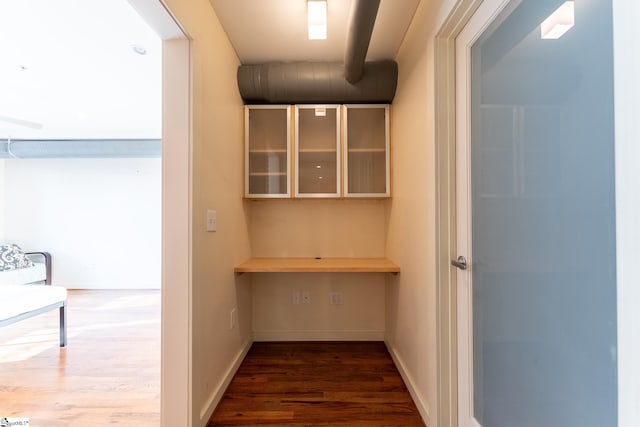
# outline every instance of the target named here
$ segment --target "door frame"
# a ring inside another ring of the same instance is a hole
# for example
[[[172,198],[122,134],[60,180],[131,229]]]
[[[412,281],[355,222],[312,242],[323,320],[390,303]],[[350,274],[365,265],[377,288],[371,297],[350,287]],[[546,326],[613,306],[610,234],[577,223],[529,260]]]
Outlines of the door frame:
[[[614,34],[615,138],[617,283],[618,373],[618,427],[636,427],[640,416],[640,337],[635,326],[640,322],[640,313],[637,309],[640,304],[640,275],[636,260],[640,257],[640,225],[637,220],[640,215],[640,192],[636,191],[640,175],[637,165],[640,160],[640,123],[636,120],[640,110],[640,82],[636,70],[640,69],[640,46],[633,42],[640,34],[640,30],[635,24],[640,18],[640,3],[623,0],[613,0]],[[458,425],[457,414],[457,300],[455,274],[450,265],[450,260],[457,257],[456,243],[455,162],[456,125],[455,104],[455,40],[483,0],[457,0],[451,7],[436,36],[434,48],[436,181],[437,312],[438,374],[437,382],[438,394],[438,427],[454,427]]]
[[[435,127],[436,149],[436,204],[436,233],[437,261],[436,265],[437,283],[436,295],[437,301],[436,307],[438,354],[437,358],[438,372],[437,384],[438,388],[438,426],[443,427],[454,427],[458,425],[457,324],[457,306],[456,275],[450,264],[450,260],[457,257],[456,238],[456,161],[456,106],[455,39],[484,0],[458,0],[454,6],[436,35],[434,50],[435,76]]]
[[[163,57],[162,62],[162,248],[161,320],[160,417],[162,426],[184,425],[192,427],[192,376],[191,295],[192,281],[191,277],[192,193],[192,167],[191,163],[192,141],[192,99],[190,38],[163,0],[126,0],[162,40]]]

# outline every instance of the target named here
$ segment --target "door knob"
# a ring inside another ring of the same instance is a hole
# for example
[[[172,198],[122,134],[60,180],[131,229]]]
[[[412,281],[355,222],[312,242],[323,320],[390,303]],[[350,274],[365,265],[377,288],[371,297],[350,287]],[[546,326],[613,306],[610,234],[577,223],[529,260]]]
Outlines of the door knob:
[[[451,265],[462,270],[466,270],[467,268],[467,262],[465,257],[463,256],[457,256],[459,257],[455,260],[451,260]]]

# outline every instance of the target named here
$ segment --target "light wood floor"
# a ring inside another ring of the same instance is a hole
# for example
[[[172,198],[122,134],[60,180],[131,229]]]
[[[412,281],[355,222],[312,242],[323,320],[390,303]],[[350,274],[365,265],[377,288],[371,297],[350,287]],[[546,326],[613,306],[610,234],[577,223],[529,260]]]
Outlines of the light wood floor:
[[[160,291],[70,291],[68,302],[68,346],[64,350],[59,347],[58,330],[58,310],[0,328],[0,417],[28,417],[32,426],[51,426],[80,427],[110,425],[137,426],[160,426]]]
[[[254,343],[209,422],[208,426],[254,426],[258,425],[289,426],[342,426],[346,427],[365,426],[423,426],[422,420],[392,360],[383,343],[323,343]]]

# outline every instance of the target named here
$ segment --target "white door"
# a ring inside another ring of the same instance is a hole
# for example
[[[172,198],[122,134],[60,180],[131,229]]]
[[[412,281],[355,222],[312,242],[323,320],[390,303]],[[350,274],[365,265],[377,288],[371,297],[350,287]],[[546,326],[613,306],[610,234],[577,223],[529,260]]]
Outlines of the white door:
[[[612,8],[610,0],[485,0],[456,40],[456,138],[457,246],[459,258],[451,263],[457,268],[458,322],[458,414],[460,427],[612,427],[617,425],[617,381],[615,213]]]

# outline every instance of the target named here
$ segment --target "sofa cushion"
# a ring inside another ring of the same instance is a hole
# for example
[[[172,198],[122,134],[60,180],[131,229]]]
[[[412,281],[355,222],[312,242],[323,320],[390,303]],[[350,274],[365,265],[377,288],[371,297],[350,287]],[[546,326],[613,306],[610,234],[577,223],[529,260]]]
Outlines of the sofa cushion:
[[[46,278],[46,265],[43,263],[36,263],[31,267],[10,270],[0,270],[0,286],[7,285],[19,285],[36,282],[44,281]]]
[[[0,247],[0,271],[13,270],[23,268],[32,267],[34,264],[26,255],[24,251],[17,245],[13,244],[2,244]]]
[[[67,289],[59,286],[39,285],[8,285],[0,287],[0,301],[6,302],[0,311],[0,320],[5,320],[18,315],[42,308],[49,305],[65,301],[67,297]]]

